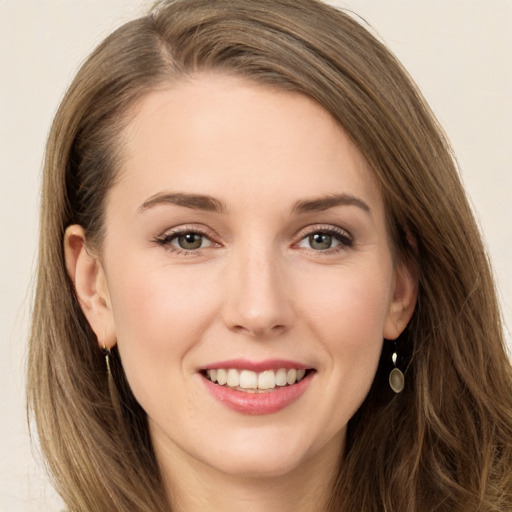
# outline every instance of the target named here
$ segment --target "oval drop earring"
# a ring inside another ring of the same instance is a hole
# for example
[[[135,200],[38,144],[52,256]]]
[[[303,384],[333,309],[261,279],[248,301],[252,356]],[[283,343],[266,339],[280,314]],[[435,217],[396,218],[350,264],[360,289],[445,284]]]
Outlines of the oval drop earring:
[[[391,371],[389,375],[389,384],[391,389],[397,394],[403,391],[404,387],[404,375],[402,371],[396,366],[397,358],[398,360],[396,341],[395,343],[395,349],[392,355],[392,360],[394,367]]]

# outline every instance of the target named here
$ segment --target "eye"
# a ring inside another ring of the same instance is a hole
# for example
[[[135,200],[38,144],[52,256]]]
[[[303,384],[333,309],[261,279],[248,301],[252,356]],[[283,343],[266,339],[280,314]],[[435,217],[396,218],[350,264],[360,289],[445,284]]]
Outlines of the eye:
[[[214,246],[214,242],[204,233],[194,230],[180,230],[167,233],[155,239],[156,243],[173,252],[182,253],[197,252],[202,249]]]
[[[325,251],[331,249],[340,245],[340,242],[333,234],[325,232],[315,232],[305,237],[299,242],[298,246],[311,249],[318,251]]]
[[[211,245],[211,243],[204,235],[197,233],[191,232],[176,235],[171,239],[170,243],[182,249],[187,250],[196,250]]]
[[[343,230],[330,228],[328,229],[318,229],[308,234],[301,239],[297,245],[299,247],[309,249],[316,251],[328,251],[334,249],[342,249],[346,247],[350,247],[352,244],[352,240],[349,234]]]

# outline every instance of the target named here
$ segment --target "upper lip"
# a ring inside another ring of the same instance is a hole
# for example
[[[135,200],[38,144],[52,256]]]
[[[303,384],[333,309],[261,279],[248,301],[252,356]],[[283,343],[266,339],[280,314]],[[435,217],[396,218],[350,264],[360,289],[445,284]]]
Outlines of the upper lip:
[[[218,369],[227,369],[248,370],[256,372],[261,372],[269,370],[277,370],[282,368],[289,369],[302,369],[306,370],[312,367],[296,361],[281,359],[270,359],[258,361],[253,361],[245,359],[233,359],[229,360],[221,361],[209,364],[201,368],[201,370]]]

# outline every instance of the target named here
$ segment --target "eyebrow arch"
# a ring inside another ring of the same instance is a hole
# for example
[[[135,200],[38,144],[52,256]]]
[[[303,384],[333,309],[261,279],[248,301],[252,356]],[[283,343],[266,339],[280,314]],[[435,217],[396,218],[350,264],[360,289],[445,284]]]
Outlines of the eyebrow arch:
[[[372,216],[372,211],[368,204],[359,198],[348,194],[336,194],[323,197],[297,201],[292,210],[294,214],[323,211],[338,206],[354,206],[360,208]]]
[[[188,208],[212,212],[222,213],[226,211],[226,206],[222,202],[215,198],[207,195],[182,193],[173,193],[161,192],[149,197],[138,209],[139,214],[152,207],[159,205],[170,204]]]

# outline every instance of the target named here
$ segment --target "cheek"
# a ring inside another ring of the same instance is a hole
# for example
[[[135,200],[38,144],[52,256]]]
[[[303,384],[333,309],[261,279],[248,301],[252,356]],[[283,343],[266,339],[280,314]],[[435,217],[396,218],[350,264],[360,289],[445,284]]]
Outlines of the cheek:
[[[194,273],[162,267],[136,272],[128,270],[124,273],[122,267],[112,273],[109,283],[116,327],[119,342],[130,338],[133,342],[145,340],[144,347],[154,343],[156,348],[160,339],[165,339],[168,346],[170,340],[176,341],[194,335],[194,331],[198,332],[205,318],[209,317],[215,301],[212,283],[204,280],[199,272]],[[138,268],[136,263],[127,267],[133,269]],[[129,275],[129,279],[123,276]]]
[[[384,326],[388,315],[392,291],[392,273],[389,266],[382,268],[378,266],[372,272],[372,267],[344,269],[333,273],[332,278],[323,281],[324,285],[320,286],[313,276],[304,287],[304,316],[309,319],[310,327],[325,346],[326,352],[330,353],[332,365],[343,365],[343,376],[357,372],[372,378],[379,358],[383,340]]]
[[[317,422],[326,437],[334,436],[345,428],[350,419],[365,400],[375,376],[382,348],[384,326],[390,304],[392,273],[390,266],[371,265],[336,268],[321,280],[320,274],[310,273],[307,279],[301,281],[302,306],[300,314],[307,326],[307,332],[322,345],[317,348],[318,353],[326,356],[319,359],[320,365],[318,377],[321,384],[322,399],[329,407],[319,408]]]
[[[350,333],[356,337],[358,333],[377,331],[382,335],[384,323],[390,306],[391,288],[390,277],[370,272],[362,271],[341,271],[320,282],[312,278],[307,285],[303,287],[308,310],[319,319],[324,319],[321,323],[325,328],[344,333]]]
[[[171,388],[180,374],[187,352],[198,343],[205,326],[215,314],[216,300],[210,285],[183,272],[172,272],[168,269],[162,268],[136,273],[132,271],[127,273],[120,267],[111,273],[109,285],[118,345],[124,369],[133,392],[140,403],[146,403],[154,391],[162,386]],[[129,280],[122,277],[129,274]]]

